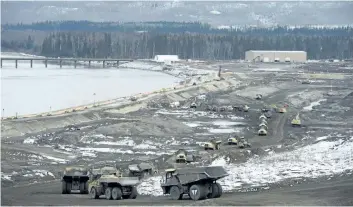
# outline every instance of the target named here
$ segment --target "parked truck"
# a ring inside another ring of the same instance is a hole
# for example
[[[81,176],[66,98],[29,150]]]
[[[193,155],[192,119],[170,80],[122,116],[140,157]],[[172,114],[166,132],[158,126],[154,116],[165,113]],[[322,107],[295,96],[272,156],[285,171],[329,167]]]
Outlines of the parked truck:
[[[66,167],[63,172],[61,181],[62,183],[62,194],[69,194],[74,190],[79,190],[81,194],[88,194],[88,182],[89,178],[88,171],[86,168],[78,166],[75,166],[71,167]]]
[[[228,174],[223,167],[217,166],[211,166],[207,167],[188,168],[180,169],[167,169],[165,176],[162,177],[161,186],[163,190],[163,194],[169,194],[172,200],[181,200],[183,197],[183,195],[189,195],[191,199],[195,201],[204,199],[209,198],[216,198],[221,197],[223,191],[221,185],[215,181],[219,179],[228,176]]]

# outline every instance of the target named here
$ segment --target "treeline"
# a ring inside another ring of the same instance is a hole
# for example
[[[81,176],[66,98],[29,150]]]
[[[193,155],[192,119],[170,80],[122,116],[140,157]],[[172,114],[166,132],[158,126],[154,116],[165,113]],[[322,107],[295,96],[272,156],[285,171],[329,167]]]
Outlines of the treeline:
[[[353,36],[353,29],[350,27],[328,28],[293,28],[284,26],[280,26],[272,28],[265,28],[253,27],[243,28],[221,29],[217,29],[208,24],[197,22],[169,22],[165,21],[153,22],[102,22],[80,21],[48,21],[44,22],[40,22],[29,24],[6,24],[2,25],[2,31],[11,30],[21,30],[19,31],[29,30],[53,32],[71,31],[92,32],[137,32],[162,33],[184,33],[188,32],[202,34],[214,34],[237,35],[254,35],[259,36],[288,35],[286,34],[296,35],[313,36],[311,35],[328,36]]]
[[[250,50],[302,50],[307,51],[309,59],[319,59],[336,58],[341,59],[352,58],[353,54],[353,36],[309,36],[287,35],[270,36],[232,35],[194,34],[187,33],[183,34],[154,34],[144,33],[140,34],[118,33],[70,32],[60,32],[58,33],[52,33],[45,38],[41,46],[41,55],[46,56],[58,57],[59,56],[64,57],[125,58],[151,58],[159,54],[175,54],[184,59],[237,59],[244,58],[245,51]]]

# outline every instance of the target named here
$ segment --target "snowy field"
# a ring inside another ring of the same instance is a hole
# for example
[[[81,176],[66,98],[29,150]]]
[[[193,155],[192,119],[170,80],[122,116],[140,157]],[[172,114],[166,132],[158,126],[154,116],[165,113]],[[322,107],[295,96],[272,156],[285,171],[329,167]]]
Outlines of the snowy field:
[[[33,62],[33,68],[30,68],[29,61],[20,61],[17,70],[13,61],[3,61],[3,67],[1,70],[1,100],[2,116],[15,116],[16,112],[20,115],[44,112],[82,105],[115,98],[127,96],[143,92],[149,92],[166,87],[170,87],[177,84],[180,79],[161,73],[154,73],[146,71],[123,69],[87,69],[82,67],[75,69],[71,66],[65,66],[61,69],[56,65],[49,65],[46,69],[43,63],[37,62]],[[8,57],[23,56],[23,55],[6,54],[1,57]]]
[[[268,185],[288,179],[297,179],[314,178],[342,173],[346,171],[353,172],[353,137],[348,137],[333,141],[328,141],[318,137],[317,142],[290,152],[278,153],[269,153],[270,155],[263,157],[255,157],[242,164],[230,164],[227,157],[220,157],[212,162],[212,166],[223,166],[230,175],[218,181],[222,186],[224,191],[231,191],[240,190],[245,187],[259,187],[268,188]],[[156,176],[145,180],[138,188],[139,193],[145,195],[162,196],[162,191],[160,184],[161,176]],[[282,147],[279,144],[278,148]]]

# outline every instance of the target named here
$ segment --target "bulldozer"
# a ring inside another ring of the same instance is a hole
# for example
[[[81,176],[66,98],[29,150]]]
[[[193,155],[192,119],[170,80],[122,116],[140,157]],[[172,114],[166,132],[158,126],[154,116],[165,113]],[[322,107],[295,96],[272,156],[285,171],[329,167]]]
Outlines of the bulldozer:
[[[205,143],[204,145],[204,149],[207,150],[218,150],[220,149],[220,145],[222,141],[221,140],[217,141],[216,140],[212,140],[210,141]]]
[[[291,125],[294,127],[301,126],[301,121],[299,117],[299,114],[297,114],[295,118],[291,121]]]

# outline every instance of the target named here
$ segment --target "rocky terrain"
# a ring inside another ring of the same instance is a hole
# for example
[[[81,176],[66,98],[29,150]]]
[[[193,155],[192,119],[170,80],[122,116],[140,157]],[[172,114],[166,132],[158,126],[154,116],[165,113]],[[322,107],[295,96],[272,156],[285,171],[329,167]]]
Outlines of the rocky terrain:
[[[330,63],[285,64],[254,64],[231,62],[222,62],[224,80],[208,82],[156,94],[151,97],[147,96],[135,102],[125,101],[124,105],[104,106],[57,116],[39,117],[2,121],[1,157],[2,173],[2,205],[46,205],[55,203],[55,205],[84,205],[112,205],[114,201],[93,201],[86,195],[61,195],[58,172],[65,166],[78,164],[93,167],[116,165],[123,170],[127,164],[145,161],[152,162],[162,174],[163,169],[175,166],[173,154],[180,149],[185,149],[200,158],[190,165],[223,165],[230,175],[219,181],[227,193],[222,198],[197,202],[198,205],[232,205],[236,202],[246,205],[333,205],[339,197],[341,204],[352,205],[352,198],[346,194],[344,189],[351,189],[347,183],[352,183],[353,125],[352,95],[353,89],[352,72],[350,64]],[[147,205],[164,205],[193,204],[188,200],[177,203],[161,196],[160,175],[143,180],[138,187],[139,197],[134,201],[121,201],[125,205]],[[222,145],[220,150],[204,151],[203,143],[213,138],[221,139],[224,144],[229,136],[235,134],[243,136],[252,144],[252,148],[240,149],[235,146]],[[287,113],[273,113],[268,122],[268,136],[258,136],[257,133],[261,109],[275,104],[279,107],[287,106]],[[209,111],[206,106],[232,106],[246,104],[251,108],[248,112],[240,111]],[[186,64],[194,68],[216,71],[220,63],[200,62]],[[302,127],[291,127],[291,120],[299,113],[302,123]],[[317,190],[321,195],[303,196],[299,191]],[[336,192],[336,197],[325,196],[325,192]],[[311,78],[312,84],[300,84],[307,78]],[[197,104],[197,109],[189,109],[192,102]],[[255,100],[256,94],[262,94],[262,100]],[[173,102],[180,102],[180,107],[172,107]],[[278,191],[283,196],[279,200]],[[250,204],[245,199],[252,199]],[[268,196],[274,199],[264,199]],[[22,192],[17,195],[14,191]]]

